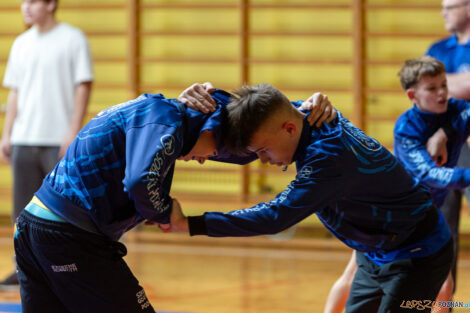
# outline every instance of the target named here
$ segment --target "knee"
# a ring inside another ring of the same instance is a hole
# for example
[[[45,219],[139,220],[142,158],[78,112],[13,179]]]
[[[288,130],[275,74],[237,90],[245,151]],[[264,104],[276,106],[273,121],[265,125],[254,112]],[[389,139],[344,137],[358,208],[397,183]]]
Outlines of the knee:
[[[450,277],[445,280],[441,288],[442,291],[449,292],[451,293],[453,289],[454,285],[453,279]]]
[[[451,275],[449,275],[442,285],[440,289],[438,298],[441,299],[450,299],[451,296],[453,292],[454,287],[454,283],[453,279]]]

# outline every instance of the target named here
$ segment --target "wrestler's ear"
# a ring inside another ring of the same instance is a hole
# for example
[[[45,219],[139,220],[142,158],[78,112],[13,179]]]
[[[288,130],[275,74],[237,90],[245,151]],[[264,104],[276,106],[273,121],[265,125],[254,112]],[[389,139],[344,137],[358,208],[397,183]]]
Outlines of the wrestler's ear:
[[[293,136],[295,135],[297,131],[297,127],[296,124],[290,121],[287,121],[283,124],[282,129],[285,131],[291,136]]]

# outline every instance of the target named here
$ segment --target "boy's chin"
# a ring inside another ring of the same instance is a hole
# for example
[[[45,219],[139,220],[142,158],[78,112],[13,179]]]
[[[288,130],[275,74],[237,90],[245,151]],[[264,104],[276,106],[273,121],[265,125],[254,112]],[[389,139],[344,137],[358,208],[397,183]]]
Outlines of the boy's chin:
[[[440,107],[436,113],[441,114],[447,112],[448,106],[446,103],[444,106]]]

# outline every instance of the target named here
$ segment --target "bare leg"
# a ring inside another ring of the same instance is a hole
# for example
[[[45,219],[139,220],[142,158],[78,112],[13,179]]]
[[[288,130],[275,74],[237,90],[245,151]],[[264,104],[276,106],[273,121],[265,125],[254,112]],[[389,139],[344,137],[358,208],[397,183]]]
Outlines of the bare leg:
[[[451,301],[454,287],[454,283],[452,275],[451,271],[443,284],[436,299],[436,304],[440,301]],[[449,308],[442,307],[438,307],[432,311],[435,313],[447,313],[449,312]]]
[[[325,306],[324,313],[340,313],[344,311],[345,305],[349,296],[350,289],[357,269],[356,258],[356,254],[354,249],[350,259],[350,260],[341,276],[333,285],[329,293]]]

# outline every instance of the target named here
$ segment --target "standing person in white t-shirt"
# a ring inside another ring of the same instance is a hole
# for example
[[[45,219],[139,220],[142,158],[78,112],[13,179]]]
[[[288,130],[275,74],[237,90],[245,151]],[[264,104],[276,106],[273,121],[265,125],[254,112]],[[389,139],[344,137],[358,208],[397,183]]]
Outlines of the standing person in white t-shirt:
[[[13,222],[41,185],[46,174],[51,171],[81,128],[88,104],[93,78],[91,57],[86,37],[80,30],[67,24],[58,22],[54,16],[59,0],[22,0],[21,9],[26,24],[32,27],[17,37],[12,46],[4,78],[3,86],[10,89],[7,102],[7,108],[4,127],[0,145],[1,159],[11,164],[13,175],[13,207],[12,218]],[[0,283],[0,289],[12,289],[18,286],[16,271]]]

